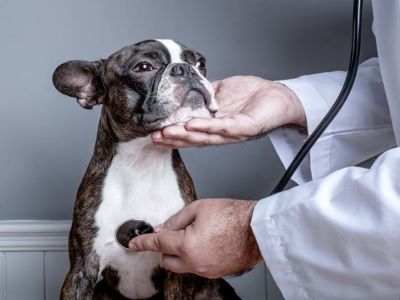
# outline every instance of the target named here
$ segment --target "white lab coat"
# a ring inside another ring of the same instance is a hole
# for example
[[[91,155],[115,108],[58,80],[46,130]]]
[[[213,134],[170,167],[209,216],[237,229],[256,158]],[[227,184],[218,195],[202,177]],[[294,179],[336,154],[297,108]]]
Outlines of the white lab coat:
[[[309,156],[294,177],[300,186],[258,201],[253,214],[252,228],[266,263],[286,299],[400,299],[400,0],[377,0],[373,2],[374,24],[379,59],[371,59],[361,65],[354,88],[342,110],[311,151]],[[345,72],[331,72],[282,81],[297,93],[305,109],[309,133],[315,128],[337,96],[344,82]],[[277,129],[269,135],[283,163],[287,166],[307,136],[293,129]],[[370,169],[351,166],[382,153]]]

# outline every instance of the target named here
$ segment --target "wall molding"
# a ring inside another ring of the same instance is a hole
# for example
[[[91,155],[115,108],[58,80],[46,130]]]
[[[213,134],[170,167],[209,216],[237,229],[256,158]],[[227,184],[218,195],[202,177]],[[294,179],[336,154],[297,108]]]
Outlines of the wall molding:
[[[67,251],[68,240],[68,236],[71,225],[71,220],[63,220],[59,221],[53,220],[7,220],[5,221],[0,221],[0,252],[21,251]]]
[[[6,258],[5,254],[0,252],[0,299],[6,299],[6,262]]]

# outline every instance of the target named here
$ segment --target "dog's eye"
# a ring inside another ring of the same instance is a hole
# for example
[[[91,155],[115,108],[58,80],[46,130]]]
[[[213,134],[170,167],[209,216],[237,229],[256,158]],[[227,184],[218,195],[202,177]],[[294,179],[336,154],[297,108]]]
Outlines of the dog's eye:
[[[201,69],[205,69],[206,66],[205,61],[204,59],[199,59],[196,63],[196,67],[201,70]]]
[[[150,63],[146,62],[140,62],[136,64],[133,69],[134,72],[145,72],[154,70],[154,68]]]

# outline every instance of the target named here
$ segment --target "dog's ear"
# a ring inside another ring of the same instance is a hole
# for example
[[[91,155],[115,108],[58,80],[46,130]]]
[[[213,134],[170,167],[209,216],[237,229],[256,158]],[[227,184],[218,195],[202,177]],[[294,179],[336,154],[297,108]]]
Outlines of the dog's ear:
[[[53,75],[53,83],[57,90],[66,95],[76,98],[78,103],[85,109],[92,109],[95,104],[102,104],[105,94],[105,90],[102,78],[102,73],[104,60],[101,60],[94,62],[74,60],[64,63],[57,67]]]

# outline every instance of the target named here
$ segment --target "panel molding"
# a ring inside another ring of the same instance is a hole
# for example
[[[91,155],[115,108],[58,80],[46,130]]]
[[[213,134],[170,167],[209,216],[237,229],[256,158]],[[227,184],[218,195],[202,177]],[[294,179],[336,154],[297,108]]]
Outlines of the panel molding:
[[[0,300],[5,300],[6,298],[6,254],[2,252],[0,252]]]
[[[71,225],[71,220],[63,220],[59,221],[53,220],[49,221],[45,220],[7,220],[5,221],[0,221],[0,252],[21,251],[67,251],[68,240],[68,236]]]

